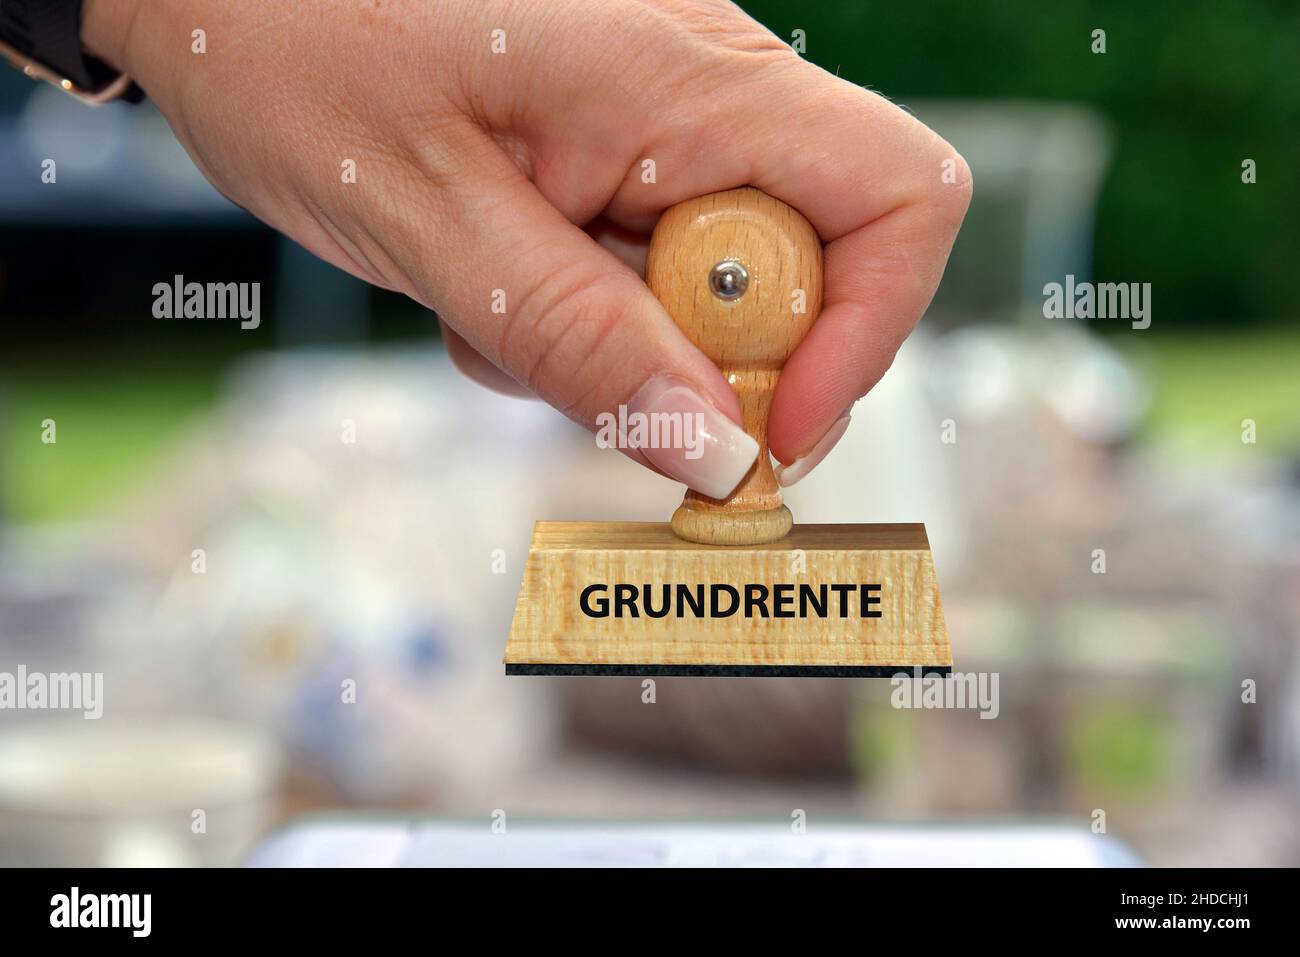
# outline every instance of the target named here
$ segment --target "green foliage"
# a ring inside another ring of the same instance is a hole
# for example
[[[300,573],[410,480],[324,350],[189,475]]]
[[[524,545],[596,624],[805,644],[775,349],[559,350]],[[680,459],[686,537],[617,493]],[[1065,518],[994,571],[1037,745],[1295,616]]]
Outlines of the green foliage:
[[[1095,275],[1105,280],[1151,282],[1162,314],[1180,323],[1274,319],[1295,315],[1289,284],[1300,253],[1300,2],[1194,2],[1190,0],[1007,2],[981,4],[960,0],[890,3],[855,0],[797,4],[784,0],[741,0],[748,11],[784,39],[797,27],[807,32],[807,59],[904,103],[910,98],[1003,98],[1075,101],[1090,104],[1111,120],[1116,136],[1116,155],[1102,192],[1096,227]],[[1257,161],[1258,183],[1241,183],[1241,162],[1248,157]],[[1091,53],[1092,30],[1106,30],[1106,53]]]
[[[165,368],[112,355],[104,360],[52,372],[44,368],[28,371],[0,368],[0,493],[6,522],[25,522],[83,517],[101,513],[157,467],[193,417],[209,409],[218,391],[219,377],[217,366],[177,359]],[[41,442],[43,420],[55,420],[58,440],[52,445]]]
[[[1068,735],[1067,751],[1070,761],[1070,775],[1079,791],[1095,794],[1103,793],[1122,799],[1138,799],[1151,796],[1169,776],[1175,737],[1173,721],[1164,714],[1130,709],[1117,702],[1113,708],[1098,710],[1078,716]]]
[[[1154,327],[1150,336],[1116,336],[1116,343],[1154,385],[1152,407],[1143,427],[1144,436],[1163,445],[1166,452],[1196,466],[1210,460],[1220,467],[1257,468],[1262,456],[1300,456],[1300,376],[1297,371],[1300,354],[1300,329],[1264,328],[1247,337],[1232,332],[1162,335]],[[1241,443],[1242,420],[1253,419],[1257,427],[1257,446]]]

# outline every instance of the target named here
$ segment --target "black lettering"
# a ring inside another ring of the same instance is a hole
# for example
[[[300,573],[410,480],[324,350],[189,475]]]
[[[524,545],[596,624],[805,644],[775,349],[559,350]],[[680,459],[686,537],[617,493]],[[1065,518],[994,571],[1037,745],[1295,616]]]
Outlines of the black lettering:
[[[831,584],[829,588],[839,596],[839,618],[845,618],[849,617],[849,596],[856,586],[850,584]]]
[[[704,616],[704,588],[702,584],[696,585],[693,592],[688,585],[678,584],[676,589],[678,605],[676,614],[678,618],[684,617],[683,610],[686,605],[690,606],[693,616],[698,618]]]
[[[795,618],[795,612],[789,607],[793,605],[793,597],[794,585],[787,583],[773,585],[773,618]]]
[[[607,590],[607,586],[603,584],[592,584],[583,589],[580,596],[580,607],[585,615],[592,618],[604,618],[609,616],[609,605],[608,598],[602,596]],[[598,591],[603,594],[598,600],[594,610],[590,601],[592,593]]]
[[[722,584],[715,584],[710,587],[710,616],[716,618],[726,618],[736,613],[740,603],[739,593],[733,586]],[[725,594],[731,598],[731,606],[725,611],[720,611],[718,599],[720,594]]]
[[[881,588],[880,584],[860,584],[860,609],[863,618],[882,618],[882,612],[878,609],[874,610],[868,610],[872,605],[879,606],[880,602],[880,597],[879,593]]]
[[[797,613],[795,609],[795,583],[751,584],[736,587],[726,584],[708,585],[707,609],[704,584],[681,584],[642,585],[593,583],[580,592],[579,603],[582,613],[588,618],[642,618],[660,619],[673,615],[678,618],[728,618],[742,611],[745,618],[826,618],[831,604],[828,591],[837,596],[836,607],[840,619],[848,618],[852,615],[853,593],[857,591],[859,615],[864,618],[883,618],[881,584],[798,584]],[[612,587],[612,600],[607,594]]]
[[[624,617],[624,608],[628,609],[630,613],[627,617],[636,618],[640,617],[636,603],[637,591],[636,586],[621,583],[614,586],[614,617],[619,618]]]
[[[799,616],[803,618],[808,617],[808,607],[812,606],[816,613],[817,618],[826,618],[827,596],[827,590],[825,584],[820,585],[815,591],[811,585],[805,583],[800,583],[800,609]]]
[[[671,586],[663,584],[663,602],[661,608],[657,611],[653,609],[651,600],[652,588],[651,584],[644,584],[643,589],[643,604],[645,613],[648,617],[656,619],[665,617],[669,611],[671,596]]]

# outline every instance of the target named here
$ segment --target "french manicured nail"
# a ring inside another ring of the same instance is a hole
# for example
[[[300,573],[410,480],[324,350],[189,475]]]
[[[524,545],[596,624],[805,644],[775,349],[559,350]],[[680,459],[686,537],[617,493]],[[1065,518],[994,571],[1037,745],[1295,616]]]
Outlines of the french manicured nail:
[[[724,498],[734,490],[756,460],[759,448],[757,442],[710,402],[681,380],[657,375],[646,382],[628,404],[626,440],[628,446],[638,448],[647,459],[664,472],[698,492],[713,498]]]
[[[790,487],[805,477],[821,462],[844,435],[851,421],[850,415],[846,414],[834,423],[810,451],[787,466],[779,466],[774,470],[779,483],[783,487]]]

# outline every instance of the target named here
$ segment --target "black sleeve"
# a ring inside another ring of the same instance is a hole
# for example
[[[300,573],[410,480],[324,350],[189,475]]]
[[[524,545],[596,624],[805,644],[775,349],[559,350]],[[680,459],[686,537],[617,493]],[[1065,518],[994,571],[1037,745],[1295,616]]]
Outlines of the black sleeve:
[[[95,90],[102,88],[118,76],[117,71],[85,53],[80,39],[82,0],[0,0],[0,38],[24,54],[57,71],[82,89]],[[133,85],[124,98],[135,102],[142,98],[141,91]]]

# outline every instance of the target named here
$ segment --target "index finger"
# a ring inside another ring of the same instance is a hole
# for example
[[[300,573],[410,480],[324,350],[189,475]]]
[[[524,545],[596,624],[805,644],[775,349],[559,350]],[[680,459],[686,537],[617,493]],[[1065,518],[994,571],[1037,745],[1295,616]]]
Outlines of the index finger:
[[[815,159],[800,162],[776,154],[754,184],[802,211],[826,241],[824,302],[819,319],[784,366],[769,417],[769,445],[773,455],[784,464],[801,463],[782,477],[784,485],[808,472],[838,439],[853,403],[875,386],[933,298],[970,199],[973,181],[967,164],[952,147],[910,115],[879,96],[837,81],[838,93],[828,97],[810,137],[797,152]]]
[[[889,101],[792,56],[768,62],[690,111],[692,126],[658,148],[662,168],[674,171],[652,197],[643,190],[621,190],[609,207],[609,216],[629,228],[646,228],[666,206],[697,195],[752,184],[802,212],[826,243],[824,308],[815,325],[784,367],[769,417],[769,445],[774,456],[787,466],[803,459],[803,475],[829,447],[817,448],[857,400],[879,381],[933,297],[971,196],[972,176],[963,158],[939,136]]]

